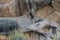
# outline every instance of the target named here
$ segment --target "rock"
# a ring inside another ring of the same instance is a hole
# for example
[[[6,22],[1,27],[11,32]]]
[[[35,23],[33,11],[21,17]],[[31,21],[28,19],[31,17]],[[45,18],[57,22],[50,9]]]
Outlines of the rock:
[[[18,30],[19,26],[18,26],[17,22],[16,22],[12,20],[8,20],[4,19],[6,20],[0,19],[0,33],[2,33],[4,35],[8,36],[12,31],[17,30]]]
[[[37,31],[43,33],[45,33],[43,30],[44,27],[50,23],[46,20],[43,20],[43,21],[31,24],[29,27],[26,28],[30,29],[26,31],[34,30],[32,31]]]
[[[33,22],[34,22],[40,19],[44,19],[51,14],[52,14],[53,10],[52,7],[48,6],[44,6],[46,7],[40,9],[36,11],[35,12]]]
[[[31,24],[33,24],[31,20],[25,16],[24,16],[20,17],[20,18],[15,21],[17,21],[20,28],[24,31],[30,30],[27,28],[30,27]]]
[[[19,11],[17,7],[17,3],[16,0],[3,0],[5,1],[1,1],[0,4],[0,11],[2,12],[0,12],[2,15],[0,16],[6,17],[10,17],[15,16],[13,17],[17,16],[16,13],[17,13],[18,15]],[[18,11],[17,12],[17,10],[18,10]]]
[[[60,0],[52,0],[52,5],[54,8],[55,9],[58,11],[60,11]]]
[[[50,22],[51,22],[55,23],[60,24],[59,22],[60,18],[60,12],[56,11],[53,12],[48,16],[45,18]]]
[[[51,4],[52,0],[35,0],[35,2],[37,9],[42,8],[48,5]],[[50,6],[51,6],[52,5],[50,5]]]

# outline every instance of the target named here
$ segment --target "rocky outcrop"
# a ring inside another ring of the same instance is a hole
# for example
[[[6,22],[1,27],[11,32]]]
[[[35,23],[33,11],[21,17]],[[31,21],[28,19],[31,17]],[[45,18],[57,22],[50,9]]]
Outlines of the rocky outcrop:
[[[19,12],[17,5],[17,4],[16,0],[12,0],[8,1],[4,0],[5,1],[2,0],[0,3],[0,13],[2,17],[8,17],[17,16],[16,13],[18,14]]]
[[[58,11],[60,11],[60,0],[53,0],[52,3],[52,5],[54,8],[55,9]]]
[[[16,0],[13,3],[12,0],[11,1],[12,4],[10,5],[10,1],[7,0],[7,1],[5,0],[3,1],[1,0],[1,2],[0,2],[0,16],[3,16],[3,17],[0,17],[0,19],[2,19],[2,20],[0,20],[0,24],[2,29],[0,29],[0,32],[4,32],[5,31],[7,32],[7,30],[6,29],[8,28],[9,30],[8,31],[14,31],[18,25],[19,31],[22,31],[23,33],[26,33],[28,37],[28,35],[32,37],[30,38],[31,40],[34,39],[32,38],[33,37],[37,38],[36,40],[40,40],[40,36],[42,39],[41,40],[43,40],[43,38],[45,39],[46,38],[46,40],[52,40],[54,37],[52,37],[55,36],[57,31],[58,31],[59,34],[59,31],[60,31],[60,14],[59,14],[60,12],[59,11],[60,11],[59,7],[60,8],[60,6],[59,6],[59,0],[19,0],[17,1]],[[17,22],[15,26],[15,22]],[[19,16],[19,17],[16,17],[16,16]],[[36,34],[37,34],[37,37],[36,37]],[[12,16],[14,16],[13,18]],[[11,27],[13,27],[12,29]],[[6,6],[6,5],[8,5]],[[4,18],[4,17],[6,17]],[[8,19],[10,19],[8,20]],[[12,20],[14,20],[12,21]],[[17,25],[17,24],[19,24]],[[1,31],[1,30],[3,30]],[[33,35],[35,35],[33,36]],[[7,4],[8,3],[8,4]],[[5,5],[6,4],[6,5]],[[4,5],[4,6],[3,5]],[[45,20],[46,19],[46,20]],[[10,21],[11,20],[11,21]],[[6,23],[6,24],[5,23]],[[10,29],[11,28],[11,29]],[[43,36],[43,37],[42,37]],[[32,38],[32,39],[31,38]],[[28,39],[29,40],[29,39]],[[34,40],[35,40],[35,39]]]

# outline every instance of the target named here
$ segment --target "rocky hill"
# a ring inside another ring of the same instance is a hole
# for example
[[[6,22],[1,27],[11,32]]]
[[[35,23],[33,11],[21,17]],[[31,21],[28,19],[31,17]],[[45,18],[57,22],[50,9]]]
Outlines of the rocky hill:
[[[60,0],[0,0],[0,26],[1,30],[0,28],[0,34],[3,36],[0,36],[1,37],[4,36],[3,39],[0,38],[2,40],[9,38],[8,37],[10,38],[7,40],[11,40],[9,39],[13,40],[59,40],[60,38],[60,34],[59,36],[60,30]],[[6,34],[9,34],[7,37]],[[17,28],[19,29],[16,29]]]

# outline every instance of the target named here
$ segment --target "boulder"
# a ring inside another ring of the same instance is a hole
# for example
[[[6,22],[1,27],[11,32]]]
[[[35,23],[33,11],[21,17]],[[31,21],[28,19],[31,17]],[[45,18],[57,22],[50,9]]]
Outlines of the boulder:
[[[17,7],[17,3],[16,0],[1,0],[0,5],[0,12],[1,14],[0,15],[3,17],[10,17],[15,16],[13,17],[17,16],[16,13],[17,13],[18,15],[19,11]]]
[[[13,31],[18,30],[18,27],[19,29],[18,23],[13,20],[12,20],[0,19],[0,33],[2,33],[2,34],[7,36]]]

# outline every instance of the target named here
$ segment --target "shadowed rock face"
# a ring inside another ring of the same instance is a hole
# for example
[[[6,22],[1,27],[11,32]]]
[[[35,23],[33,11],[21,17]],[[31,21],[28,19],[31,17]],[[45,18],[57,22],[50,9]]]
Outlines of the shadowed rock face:
[[[49,6],[54,7],[50,4],[52,4],[52,0],[26,0],[28,7],[29,11],[29,15],[32,20],[34,17],[35,12],[40,9],[46,6],[51,5]]]
[[[45,6],[50,5],[51,7],[52,0],[37,0],[35,3],[35,4],[37,8],[41,8]]]
[[[19,27],[17,23],[15,21],[11,20],[0,20],[0,33],[5,33],[3,34],[7,35],[11,32],[15,30],[15,29],[18,30],[18,26]]]
[[[31,33],[37,34],[37,35],[46,37],[47,36],[43,33],[41,33],[36,31],[30,30],[32,31],[23,32],[26,33],[33,34]]]
[[[33,7],[34,5],[38,8],[39,6],[40,8],[46,6],[46,5],[50,5],[52,2],[52,0],[28,0],[24,1],[29,5],[30,5],[30,7]],[[30,9],[31,9],[32,8],[30,8]]]
[[[28,0],[18,0],[18,1],[12,3],[11,8],[8,6],[6,8],[5,6],[8,5],[8,4],[5,5],[4,7],[4,4],[3,3],[10,3],[12,0],[5,0],[3,1],[1,0],[1,2],[0,2],[0,10],[2,11],[0,12],[1,14],[0,14],[1,16],[8,16],[9,18],[10,16],[21,16],[25,14],[28,13],[31,8],[35,9],[33,11],[35,12],[35,10],[37,10],[47,5],[50,5],[52,0],[33,0],[31,1],[31,0],[29,0],[29,3]],[[34,16],[32,16],[32,19]],[[3,5],[3,7],[1,5]],[[16,4],[14,5],[14,4]],[[16,13],[18,13],[16,14]],[[9,5],[10,5],[10,4]],[[28,7],[29,6],[29,7]],[[25,13],[26,12],[26,13]],[[23,13],[24,13],[24,14]],[[31,14],[30,15],[31,15]]]

